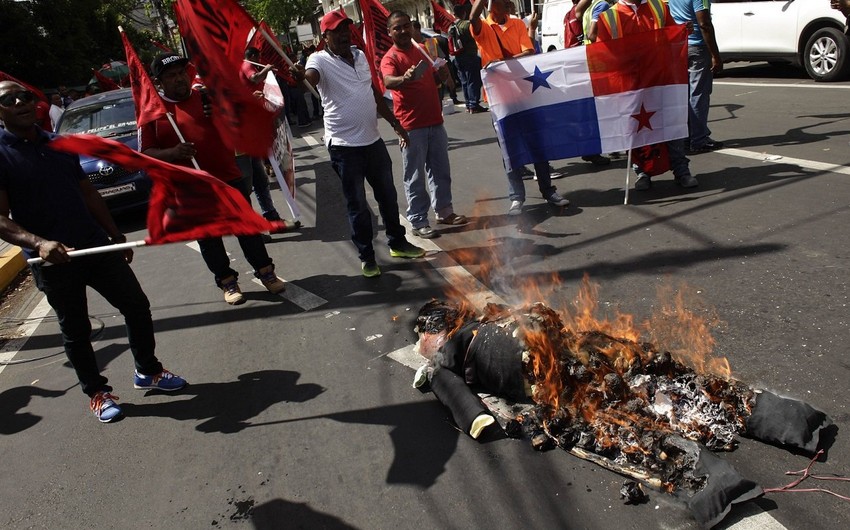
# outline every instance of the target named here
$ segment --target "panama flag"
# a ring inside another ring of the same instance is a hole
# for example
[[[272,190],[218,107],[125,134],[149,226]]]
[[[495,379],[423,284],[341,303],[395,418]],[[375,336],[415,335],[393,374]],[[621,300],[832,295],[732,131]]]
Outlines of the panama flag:
[[[687,30],[685,26],[675,26],[629,35],[614,40],[495,63],[482,70],[482,76],[506,167],[513,168],[528,164],[630,149],[688,136]]]

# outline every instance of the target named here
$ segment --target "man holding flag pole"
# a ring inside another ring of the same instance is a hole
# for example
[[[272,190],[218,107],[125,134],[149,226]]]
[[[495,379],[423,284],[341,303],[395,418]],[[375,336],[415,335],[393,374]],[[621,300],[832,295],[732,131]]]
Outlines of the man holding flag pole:
[[[45,132],[35,124],[34,94],[19,84],[4,80],[0,84],[0,118],[5,124],[5,129],[0,129],[0,237],[10,243],[20,245],[28,257],[37,256],[47,263],[32,265],[34,280],[57,315],[66,354],[77,375],[83,392],[89,396],[91,412],[103,423],[117,420],[122,414],[106,378],[100,374],[90,339],[91,329],[87,308],[86,287],[92,287],[123,314],[135,366],[134,388],[177,391],[187,385],[185,380],[164,369],[154,353],[155,343],[149,302],[129,265],[134,254],[131,249],[71,258],[68,251],[126,242],[126,238],[116,226],[104,202],[81,168],[78,157],[52,150],[47,145],[55,136]]]

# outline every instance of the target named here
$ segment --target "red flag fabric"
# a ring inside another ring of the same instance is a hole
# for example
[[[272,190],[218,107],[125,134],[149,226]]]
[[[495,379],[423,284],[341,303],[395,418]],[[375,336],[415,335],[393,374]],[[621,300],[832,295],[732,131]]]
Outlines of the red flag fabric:
[[[434,15],[433,29],[434,29],[443,33],[447,33],[449,28],[455,21],[455,17],[439,4],[438,4],[433,0],[431,0],[432,11]]]
[[[65,152],[84,154],[106,160],[131,170],[144,170],[153,182],[147,217],[148,236],[145,240],[147,244],[152,245],[232,235],[251,235],[285,228],[285,224],[279,221],[269,221],[253,210],[250,204],[239,191],[207,173],[155,159],[133,150],[121,142],[90,135],[72,135],[59,137],[50,143],[51,148]]]
[[[92,68],[93,75],[97,80],[100,87],[101,91],[108,91],[115,90],[121,88],[119,85],[107,77],[98,70]]]
[[[363,19],[365,51],[372,75],[374,85],[383,93],[385,89],[382,78],[379,74],[381,60],[388,50],[393,46],[393,42],[387,31],[387,21],[389,14],[388,10],[377,0],[359,0]]]
[[[0,71],[0,81],[4,81],[6,80],[15,82],[23,86],[34,93],[38,99],[42,100],[49,103],[48,99],[43,92],[31,85],[16,78],[9,74]]]
[[[125,32],[120,31],[129,70],[129,76],[135,107],[137,127],[141,127],[148,123],[158,119],[166,114],[167,110],[161,98],[141,61],[136,53]]]
[[[154,39],[150,39],[151,44],[152,44],[157,48],[164,52],[168,53],[172,53],[172,50],[168,47],[160,42]]]
[[[240,80],[238,75],[242,64],[249,34],[256,25],[246,11],[233,0],[219,0],[213,8],[206,0],[180,0],[174,4],[177,22],[189,53],[200,75],[203,79],[213,105],[212,121],[225,143],[236,151],[259,157],[267,156],[274,137],[274,114],[265,109],[262,100],[256,98]]]
[[[280,43],[265,20],[261,20],[250,41],[249,46],[254,47],[260,50],[260,62],[264,64],[272,64],[275,68],[275,74],[288,84],[295,85],[295,80],[290,71],[288,63],[284,59],[271,43],[266,39],[262,30],[274,41],[281,50],[286,50]]]

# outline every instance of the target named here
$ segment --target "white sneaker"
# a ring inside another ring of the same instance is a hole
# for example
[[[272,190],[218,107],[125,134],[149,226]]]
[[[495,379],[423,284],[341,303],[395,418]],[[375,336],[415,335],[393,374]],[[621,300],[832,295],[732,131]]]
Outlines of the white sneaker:
[[[557,206],[564,207],[569,205],[570,201],[559,194],[554,190],[544,197],[551,204]]]
[[[514,216],[520,215],[522,211],[523,201],[514,200],[512,202],[507,215]]]

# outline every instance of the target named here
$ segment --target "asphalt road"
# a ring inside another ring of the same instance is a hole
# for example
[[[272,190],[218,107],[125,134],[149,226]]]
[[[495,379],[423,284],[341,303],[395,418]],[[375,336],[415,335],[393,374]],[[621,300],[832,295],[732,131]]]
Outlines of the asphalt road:
[[[478,276],[485,294],[517,302],[520,285],[534,281],[554,307],[570,305],[585,274],[598,284],[600,311],[629,311],[641,322],[658,309],[657,290],[671,284],[697,297],[699,314],[718,316],[716,354],[728,356],[735,378],[809,403],[827,412],[840,428],[826,460],[815,465],[815,473],[850,475],[847,434],[848,394],[850,223],[850,83],[815,84],[793,71],[757,67],[733,68],[715,84],[711,113],[713,138],[726,142],[728,150],[691,157],[691,167],[701,184],[694,190],[679,189],[669,176],[657,178],[652,191],[631,194],[631,205],[623,205],[624,159],[602,169],[573,159],[552,164],[567,175],[554,183],[573,202],[566,210],[547,206],[529,180],[526,212],[519,218],[507,217],[506,183],[488,114],[447,116],[456,211],[475,218],[470,226],[443,230],[427,259],[404,261],[390,259],[382,234],[376,241],[381,278],[363,279],[348,233],[342,194],[321,142],[321,126],[297,132],[298,198],[305,226],[267,244],[281,275],[291,282],[288,299],[268,294],[251,279],[235,239],[227,242],[249,302],[239,307],[227,307],[191,244],[138,249],[134,268],[152,302],[160,359],[192,384],[174,396],[132,390],[132,363],[120,316],[95,293],[89,298],[98,356],[128,416],[117,424],[101,425],[92,416],[61,351],[56,322],[37,293],[21,297],[16,313],[34,330],[28,340],[10,341],[5,350],[20,350],[0,374],[0,526],[11,528],[472,528],[698,528],[680,501],[654,491],[648,504],[627,507],[618,497],[624,478],[558,450],[536,454],[528,443],[494,436],[480,443],[459,432],[435,397],[411,388],[413,370],[393,359],[416,340],[410,324],[420,305],[445,291],[458,269]],[[840,528],[850,523],[850,503],[822,493],[771,494],[733,510],[723,528]],[[768,488],[791,482],[784,472],[805,468],[809,458],[745,439],[737,451],[722,455],[747,477]],[[131,240],[144,237],[142,218],[120,219]],[[400,154],[387,126],[381,125],[389,144],[400,192]],[[848,482],[809,483],[850,495]],[[480,272],[496,264],[485,279]]]

